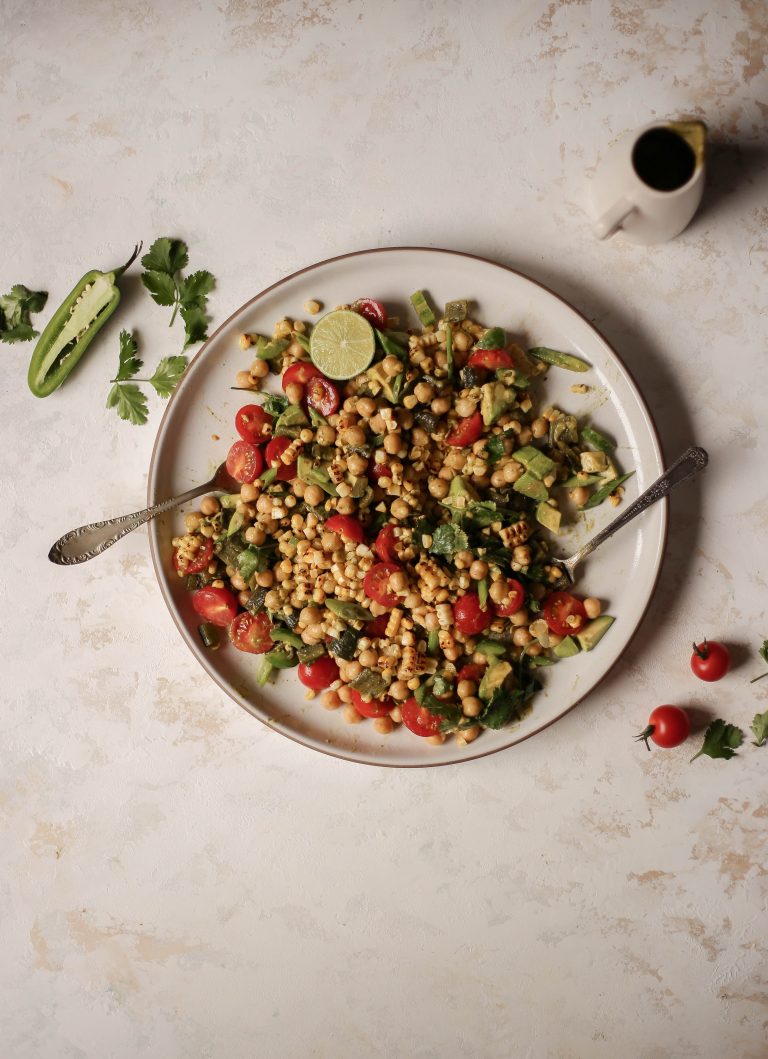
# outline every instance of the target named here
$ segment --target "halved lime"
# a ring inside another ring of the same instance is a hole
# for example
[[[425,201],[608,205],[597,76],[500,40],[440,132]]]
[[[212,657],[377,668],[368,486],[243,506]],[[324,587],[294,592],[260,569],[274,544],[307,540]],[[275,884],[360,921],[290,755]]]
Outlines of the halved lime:
[[[375,350],[375,333],[370,323],[358,313],[348,310],[334,310],[323,316],[314,327],[310,339],[310,357],[315,366],[327,377],[334,380],[344,380],[352,378],[368,368],[373,358]]]

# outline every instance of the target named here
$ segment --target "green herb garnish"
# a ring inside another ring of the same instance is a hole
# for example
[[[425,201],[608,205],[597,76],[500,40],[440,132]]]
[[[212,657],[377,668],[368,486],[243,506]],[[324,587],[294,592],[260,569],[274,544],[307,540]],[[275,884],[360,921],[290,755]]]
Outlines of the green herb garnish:
[[[8,294],[0,296],[0,341],[11,343],[27,341],[38,336],[39,332],[32,328],[30,314],[41,312],[47,302],[48,293],[44,291],[33,292],[22,284],[15,284]]]
[[[717,719],[711,723],[706,730],[702,747],[690,760],[692,762],[702,755],[708,756],[714,759],[721,758],[728,760],[735,756],[735,750],[743,744],[743,733],[739,728],[721,719]]]
[[[142,282],[155,302],[162,306],[174,306],[169,326],[173,325],[179,311],[185,326],[185,337],[184,348],[206,338],[209,318],[206,309],[207,298],[215,283],[214,277],[207,271],[199,271],[182,278],[179,273],[188,265],[188,247],[182,240],[161,237],[154,242],[147,253],[142,257],[141,262],[145,270],[141,275]]]

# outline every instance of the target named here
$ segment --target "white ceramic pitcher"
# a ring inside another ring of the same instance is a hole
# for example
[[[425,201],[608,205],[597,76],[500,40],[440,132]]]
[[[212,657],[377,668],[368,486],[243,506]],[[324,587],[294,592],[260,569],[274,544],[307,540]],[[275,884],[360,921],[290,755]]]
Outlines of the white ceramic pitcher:
[[[629,241],[640,244],[660,243],[674,238],[690,223],[700,203],[704,187],[705,163],[706,125],[698,120],[654,122],[621,136],[609,149],[598,165],[591,183],[594,222],[592,231],[600,239],[606,239],[621,230]]]

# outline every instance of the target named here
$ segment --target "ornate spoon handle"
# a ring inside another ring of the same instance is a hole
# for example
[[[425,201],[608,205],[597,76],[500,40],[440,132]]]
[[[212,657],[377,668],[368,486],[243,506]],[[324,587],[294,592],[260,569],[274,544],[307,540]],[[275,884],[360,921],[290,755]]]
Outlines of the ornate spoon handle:
[[[195,487],[178,496],[161,502],[143,510],[109,520],[96,522],[71,530],[54,543],[49,552],[48,557],[51,562],[60,565],[75,565],[91,559],[104,551],[133,530],[149,521],[157,515],[179,504],[198,496],[212,488],[214,479],[200,486]]]

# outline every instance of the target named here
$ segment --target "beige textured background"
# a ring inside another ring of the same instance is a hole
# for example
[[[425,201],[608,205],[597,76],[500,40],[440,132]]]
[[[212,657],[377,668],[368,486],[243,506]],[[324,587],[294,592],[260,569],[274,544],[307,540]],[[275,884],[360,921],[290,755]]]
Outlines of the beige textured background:
[[[24,389],[29,347],[3,347],[4,563],[0,1027],[3,1054],[18,1059],[173,1057],[490,1057],[758,1059],[767,1055],[766,853],[768,751],[746,745],[735,761],[687,763],[693,748],[649,754],[630,740],[659,701],[690,705],[698,724],[718,714],[746,727],[756,709],[768,709],[768,683],[748,686],[761,664],[754,651],[767,632],[766,603],[766,274],[768,270],[766,6],[755,0],[560,3],[346,2],[113,3],[2,0],[0,7],[3,232],[0,283],[48,288],[51,310],[87,268],[117,265],[137,240],[170,233],[188,239],[193,267],[208,267],[219,279],[211,304],[216,322],[279,276],[318,259],[366,246],[419,243],[470,250],[510,263],[552,286],[590,316],[631,365],[655,413],[669,455],[697,440],[712,452],[707,477],[674,500],[669,550],[656,600],[623,663],[587,702],[540,736],[504,754],[455,768],[400,773],[354,766],[315,755],[263,729],[208,683],[178,640],[153,579],[145,534],[138,532],[92,565],[55,570],[44,558],[52,539],[80,522],[141,506],[160,401],[143,428],[122,423],[103,407],[120,327],[132,324],[158,355],[174,352],[162,313],[129,280],[122,312],[65,391],[38,403]],[[586,177],[603,147],[623,129],[683,112],[703,115],[713,131],[712,175],[702,214],[674,244],[648,249],[592,241],[584,212]],[[721,685],[700,685],[687,672],[690,639],[707,633],[735,645],[736,668]]]

